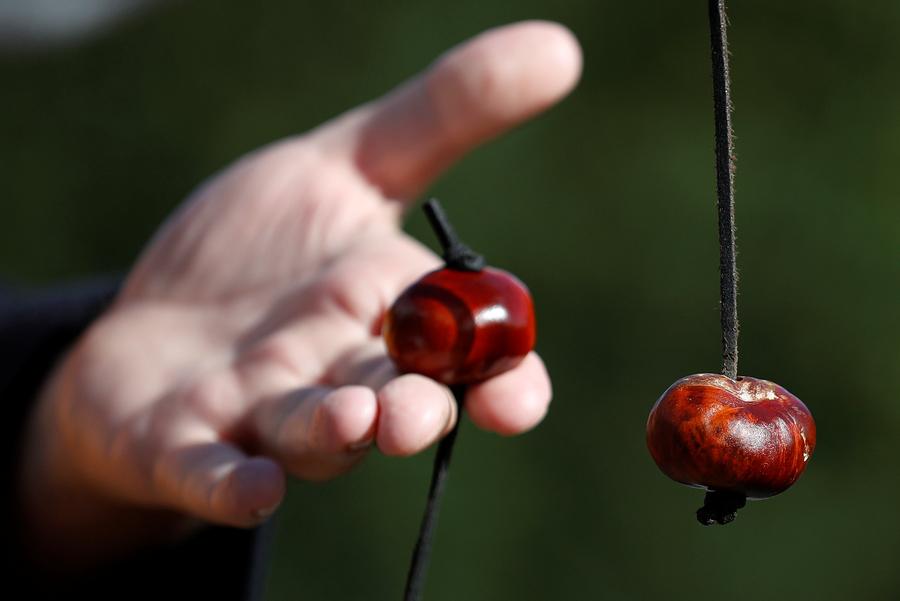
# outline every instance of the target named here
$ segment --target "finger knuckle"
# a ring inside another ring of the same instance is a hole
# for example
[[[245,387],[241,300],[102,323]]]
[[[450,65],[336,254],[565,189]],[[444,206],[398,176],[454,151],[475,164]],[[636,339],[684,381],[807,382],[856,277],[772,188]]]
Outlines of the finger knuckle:
[[[222,372],[202,376],[186,386],[182,393],[181,398],[182,405],[190,412],[195,415],[212,420],[217,421],[234,410],[234,406],[237,400],[235,386],[230,374]]]

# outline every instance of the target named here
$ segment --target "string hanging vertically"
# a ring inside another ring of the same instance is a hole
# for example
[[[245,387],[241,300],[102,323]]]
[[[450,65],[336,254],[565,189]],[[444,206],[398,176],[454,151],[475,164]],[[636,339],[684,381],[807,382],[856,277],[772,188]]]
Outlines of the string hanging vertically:
[[[433,471],[425,509],[419,533],[413,552],[403,597],[404,601],[418,601],[422,598],[426,574],[431,555],[432,543],[437,524],[441,501],[446,484],[453,448],[458,434],[466,386],[458,386],[452,388],[459,409],[457,422],[449,433],[440,441],[435,457]]]
[[[731,119],[732,107],[730,93],[730,81],[725,0],[708,0],[710,32],[715,123],[715,153],[716,159],[718,222],[720,253],[720,303],[722,338],[723,373],[731,379],[737,378],[739,325],[737,311],[737,292],[738,280],[736,264],[735,222],[734,209],[734,177],[735,163]]]

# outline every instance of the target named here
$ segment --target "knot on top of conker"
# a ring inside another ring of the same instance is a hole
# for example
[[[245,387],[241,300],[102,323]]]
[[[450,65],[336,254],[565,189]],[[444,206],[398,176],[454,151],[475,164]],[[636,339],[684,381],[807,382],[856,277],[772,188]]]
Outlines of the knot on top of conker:
[[[405,290],[388,309],[383,324],[383,332],[388,354],[400,373],[418,373],[451,386],[477,383],[514,368],[528,355],[535,345],[535,321],[533,303],[527,287],[509,272],[485,266],[485,259],[460,242],[437,201],[431,200],[423,207],[442,244],[447,265],[424,275]]]
[[[438,238],[442,248],[442,257],[447,268],[462,271],[480,271],[486,267],[486,259],[460,240],[437,199],[432,198],[427,201],[423,208],[431,226]]]

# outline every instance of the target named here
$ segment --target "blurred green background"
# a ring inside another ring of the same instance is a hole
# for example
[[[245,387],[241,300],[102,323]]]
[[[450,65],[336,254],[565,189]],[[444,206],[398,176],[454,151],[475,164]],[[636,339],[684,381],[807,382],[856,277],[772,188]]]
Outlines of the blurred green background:
[[[711,106],[705,2],[502,1],[268,2],[254,3],[197,0],[168,6],[73,49],[0,59],[0,170],[4,215],[0,223],[0,274],[32,285],[125,270],[162,219],[204,178],[243,153],[276,138],[304,130],[377,95],[424,67],[443,50],[489,27],[525,18],[557,19],[575,31],[585,50],[584,78],[572,96],[546,115],[472,154],[434,186],[468,241],[530,285],[538,308],[539,346],[553,377],[556,398],[546,422],[529,435],[507,440],[463,425],[426,593],[430,601],[562,599],[896,599],[900,593],[900,475],[900,405],[896,371],[900,363],[900,179],[900,2],[732,2],[730,30],[738,158],[737,207],[741,278],[741,373],[778,381],[804,400],[817,418],[819,446],[801,482],[777,499],[751,504],[729,527],[701,528],[693,519],[703,493],[671,483],[656,469],[643,444],[646,413],[661,392],[683,374],[719,370],[718,293]],[[397,599],[400,595],[431,468],[431,453],[403,460],[372,456],[353,474],[325,485],[294,484],[280,518],[267,599]],[[409,230],[432,245],[422,217],[413,214]]]

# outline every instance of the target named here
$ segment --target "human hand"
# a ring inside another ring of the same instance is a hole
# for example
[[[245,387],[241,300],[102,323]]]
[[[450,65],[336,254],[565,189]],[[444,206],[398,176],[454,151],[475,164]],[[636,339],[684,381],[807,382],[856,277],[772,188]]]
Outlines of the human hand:
[[[181,531],[185,516],[221,524],[251,527],[279,505],[285,491],[285,473],[314,481],[338,476],[359,462],[373,442],[384,455],[410,455],[425,449],[450,429],[457,418],[449,389],[420,375],[398,375],[387,357],[379,334],[382,315],[393,299],[413,280],[439,264],[437,257],[399,229],[403,210],[438,174],[468,150],[552,105],[574,87],[580,72],[580,50],[571,33],[556,24],[528,22],[492,30],[449,52],[424,73],[375,102],[353,110],[302,136],[284,140],[247,155],[200,187],[162,228],[139,259],[116,302],[67,355],[39,400],[25,445],[23,491],[31,525],[44,545],[64,551],[73,540],[85,555],[83,532],[90,532],[97,556],[142,543],[162,534]],[[465,409],[481,428],[508,435],[529,430],[543,418],[550,400],[550,382],[540,359],[533,353],[515,369],[469,389]]]

